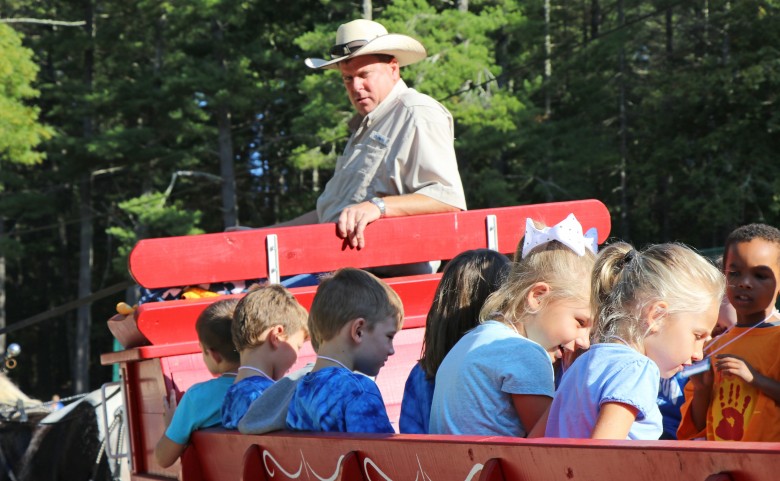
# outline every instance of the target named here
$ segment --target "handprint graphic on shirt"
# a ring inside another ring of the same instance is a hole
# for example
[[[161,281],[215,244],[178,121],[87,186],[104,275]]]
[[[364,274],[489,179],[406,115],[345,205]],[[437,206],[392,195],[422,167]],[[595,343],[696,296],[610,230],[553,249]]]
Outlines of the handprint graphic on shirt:
[[[732,440],[737,441],[741,440],[744,434],[744,415],[751,401],[751,396],[745,396],[740,412],[738,407],[740,399],[741,386],[736,384],[730,383],[727,398],[724,394],[724,387],[720,386],[718,399],[721,408],[722,418],[715,429],[715,433],[717,437],[723,440]]]

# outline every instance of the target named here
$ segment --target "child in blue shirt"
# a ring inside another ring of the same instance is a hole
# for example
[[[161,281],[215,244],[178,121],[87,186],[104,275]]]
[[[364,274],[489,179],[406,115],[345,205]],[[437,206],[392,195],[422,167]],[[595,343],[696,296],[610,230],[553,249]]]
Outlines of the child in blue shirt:
[[[550,410],[545,435],[552,437],[650,440],[659,438],[662,433],[662,417],[656,402],[660,378],[669,378],[680,372],[684,366],[701,359],[703,346],[715,325],[725,285],[724,277],[714,265],[687,247],[677,244],[654,245],[639,253],[626,243],[616,243],[604,249],[598,258],[593,273],[593,297],[596,308],[596,321],[593,336],[594,343],[586,353],[579,357],[564,375]]]
[[[215,301],[200,314],[195,325],[204,361],[210,373],[218,377],[192,386],[186,391],[177,407],[176,402],[175,391],[171,389],[170,400],[164,399],[165,409],[163,418],[168,428],[155,447],[155,456],[161,467],[170,467],[181,455],[187,446],[191,433],[195,430],[219,425],[221,420],[220,410],[224,396],[234,380],[239,363],[239,356],[232,343],[231,326],[234,311],[238,301],[234,299]]]
[[[235,382],[228,390],[225,396],[222,408],[222,426],[228,429],[237,429],[238,424],[252,403],[256,399],[277,380],[284,376],[297,359],[298,352],[308,336],[307,321],[307,312],[287,289],[277,283],[252,289],[237,305],[232,326],[233,342],[240,355],[240,364]]]
[[[479,324],[479,312],[488,296],[498,288],[506,276],[509,269],[510,261],[505,255],[489,249],[477,249],[463,252],[455,257],[447,264],[435,293],[433,304],[427,316],[422,357],[412,370],[405,384],[399,423],[400,433],[425,434],[429,432],[428,427],[436,374],[445,356],[461,337]]]
[[[562,358],[565,351],[574,351],[579,346],[587,349],[591,315],[590,308],[590,274],[595,258],[596,242],[595,231],[583,236],[581,224],[571,215],[553,227],[539,226],[528,218],[524,237],[506,280],[486,301],[480,313],[480,325],[463,336],[448,353],[438,369],[429,423],[430,432],[438,434],[464,434],[527,437],[551,404],[554,391],[553,360]]]
[[[289,406],[286,423],[288,429],[302,431],[369,433],[394,433],[380,391],[370,376],[376,376],[388,357],[394,353],[393,339],[403,322],[403,306],[397,294],[386,284],[373,275],[358,269],[344,268],[322,281],[318,288],[310,310],[309,327],[313,342],[318,345],[317,359],[312,371],[299,381]]]

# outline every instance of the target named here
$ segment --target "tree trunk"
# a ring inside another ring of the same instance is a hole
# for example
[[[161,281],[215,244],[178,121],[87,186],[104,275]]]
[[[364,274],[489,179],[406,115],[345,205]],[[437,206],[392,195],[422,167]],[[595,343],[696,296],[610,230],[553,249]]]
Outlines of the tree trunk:
[[[82,298],[91,295],[91,290],[93,255],[93,223],[91,203],[91,179],[89,174],[85,174],[79,184],[80,243],[78,291],[78,297]],[[90,333],[91,329],[91,304],[86,304],[79,307],[77,311],[76,348],[74,387],[75,393],[89,392]]]
[[[6,260],[3,252],[0,250],[0,328],[4,328],[6,325],[6,312],[5,308],[6,304],[6,295],[5,291],[6,279]],[[0,239],[2,239],[5,234],[5,219],[0,215]],[[6,345],[6,335],[0,335],[0,353],[4,353]]]
[[[626,240],[630,240],[630,229],[628,212],[627,177],[627,128],[626,95],[626,73],[625,50],[624,45],[621,44],[619,55],[619,77],[618,81],[619,87],[619,141],[620,175],[621,237]],[[625,23],[625,18],[623,0],[617,0],[619,27],[624,27]]]
[[[93,222],[91,200],[91,173],[85,173],[80,181],[79,186],[80,241],[79,258],[78,297],[82,298],[91,294],[91,290],[93,255]],[[91,303],[79,307],[77,311],[77,320],[75,341],[76,349],[74,363],[74,393],[80,393],[88,392],[90,386],[89,373],[91,318]],[[94,12],[92,0],[86,0],[85,7],[86,32],[91,40],[84,54],[85,92],[91,92],[93,85],[94,53],[93,45],[94,37],[94,25],[93,18]],[[85,144],[93,136],[93,123],[91,115],[88,111],[83,117],[83,135]]]
[[[229,108],[224,105],[220,105],[217,109],[217,113],[220,168],[222,182],[221,186],[223,213],[223,224],[225,228],[237,226],[238,222],[237,201],[233,147],[231,129],[231,114]]]
[[[468,0],[459,0],[457,1],[458,9],[459,11],[463,12],[467,12],[469,4]]]
[[[218,128],[218,148],[222,183],[221,187],[223,218],[223,225],[225,229],[238,225],[238,214],[235,175],[234,154],[232,139],[231,111],[229,106],[222,103],[216,106],[216,113]],[[213,37],[215,41],[216,60],[223,73],[227,76],[227,60],[224,51],[224,33],[222,27],[218,21],[214,21],[212,28]]]
[[[372,11],[373,9],[372,4],[372,0],[363,0],[362,3],[362,18],[368,20],[372,20]]]
[[[545,51],[544,74],[545,96],[545,118],[549,118],[551,114],[551,89],[549,84],[552,70],[552,62],[551,55],[552,46],[550,28],[551,0],[544,0],[545,32]]]

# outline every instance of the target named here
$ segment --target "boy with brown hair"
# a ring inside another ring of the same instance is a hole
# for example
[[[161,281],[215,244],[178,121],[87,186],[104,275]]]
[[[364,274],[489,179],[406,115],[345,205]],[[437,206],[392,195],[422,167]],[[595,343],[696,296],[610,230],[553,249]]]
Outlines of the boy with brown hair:
[[[240,364],[235,382],[227,391],[222,407],[222,426],[229,429],[237,429],[238,423],[245,414],[252,402],[260,396],[262,392],[283,376],[296,361],[299,350],[308,337],[307,323],[307,312],[287,289],[277,283],[251,289],[237,305],[232,326],[232,334],[233,342],[240,356]]]
[[[309,317],[309,328],[313,341],[318,344],[317,360],[311,372],[300,380],[289,406],[287,417],[288,430],[369,433],[394,433],[380,391],[373,380],[366,376],[376,376],[388,357],[394,353],[393,338],[403,323],[403,306],[399,297],[388,285],[370,273],[355,268],[343,268],[320,283],[313,301]]]
[[[683,416],[678,432],[678,439],[705,438],[709,440],[742,441],[780,441],[780,359],[777,354],[780,343],[780,315],[775,307],[780,289],[780,229],[763,224],[750,224],[736,229],[727,238],[724,249],[723,264],[727,282],[726,293],[737,314],[737,324],[705,347],[704,355],[710,356],[712,368],[702,374],[693,376],[685,389],[686,401],[682,408]]]
[[[194,430],[220,425],[221,419],[221,411],[222,401],[228,389],[233,383],[239,364],[239,356],[233,345],[231,331],[233,316],[238,300],[233,299],[215,301],[200,314],[195,326],[203,356],[204,362],[211,374],[219,377],[191,386],[185,393],[177,407],[175,390],[171,390],[169,398],[164,398],[164,411],[163,416],[167,429],[155,447],[155,456],[161,467],[169,467],[179,458],[186,448],[191,434]]]

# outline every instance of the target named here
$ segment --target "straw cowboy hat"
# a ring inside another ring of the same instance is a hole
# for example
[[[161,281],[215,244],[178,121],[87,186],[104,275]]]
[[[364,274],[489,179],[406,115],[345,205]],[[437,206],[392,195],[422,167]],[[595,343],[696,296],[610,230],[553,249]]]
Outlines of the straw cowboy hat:
[[[307,58],[304,63],[309,67],[315,69],[333,69],[338,67],[338,63],[358,56],[382,54],[394,56],[401,67],[415,63],[423,59],[427,56],[425,49],[421,43],[409,36],[398,34],[389,34],[384,26],[374,21],[358,19],[339,26],[337,31],[336,44],[330,49],[331,60],[312,58]]]

